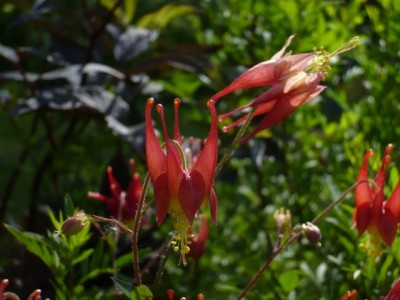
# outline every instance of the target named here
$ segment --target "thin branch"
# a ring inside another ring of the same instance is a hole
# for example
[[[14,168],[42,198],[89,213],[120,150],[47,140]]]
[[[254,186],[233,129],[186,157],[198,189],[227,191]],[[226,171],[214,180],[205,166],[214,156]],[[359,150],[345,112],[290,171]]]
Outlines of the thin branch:
[[[243,136],[247,130],[253,117],[255,111],[254,107],[250,112],[244,124],[239,130],[237,134],[229,147],[222,158],[217,165],[215,171],[215,176],[221,171],[226,162],[230,159],[233,152],[236,148],[239,143],[240,140]]]
[[[115,219],[102,217],[100,216],[92,215],[92,218],[99,222],[104,222],[113,224],[118,227],[121,231],[130,235],[134,232],[133,231],[127,227],[122,223]]]
[[[87,49],[85,59],[81,69],[83,69],[85,65],[91,61],[96,44],[97,40],[99,37],[103,32],[108,24],[114,16],[116,9],[121,5],[122,1],[123,0],[117,0],[114,5],[108,12],[103,21],[100,25],[97,30],[93,31],[90,38],[89,45]],[[86,78],[87,78],[86,74],[82,74],[80,85],[83,86],[86,82]]]
[[[150,182],[150,176],[147,172],[143,185],[142,192],[140,196],[137,208],[135,215],[133,227],[133,231],[131,235],[132,247],[133,265],[135,276],[135,281],[137,285],[141,285],[141,277],[139,259],[138,239],[139,229],[140,225],[143,214],[143,207],[147,192],[148,187]]]
[[[239,300],[243,298],[256,283],[269,266],[276,256],[284,250],[291,244],[302,236],[302,231],[299,232],[297,226],[289,233],[289,236],[292,235],[286,242],[278,247],[279,248],[274,249],[271,255],[264,263],[250,281],[243,290],[242,290],[237,299]],[[336,206],[341,203],[350,192],[361,183],[370,182],[367,180],[363,180],[355,183],[341,194],[337,200],[336,200],[321,212],[311,223],[315,224],[321,220],[324,217]]]

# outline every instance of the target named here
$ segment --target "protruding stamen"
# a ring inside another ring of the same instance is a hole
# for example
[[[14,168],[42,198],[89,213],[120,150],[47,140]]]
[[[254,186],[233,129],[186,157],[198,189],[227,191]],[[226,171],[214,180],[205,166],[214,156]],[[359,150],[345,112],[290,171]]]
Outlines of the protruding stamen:
[[[349,51],[354,48],[358,46],[360,42],[360,38],[357,36],[355,36],[346,43],[345,44],[341,46],[330,54],[330,57],[333,57],[342,53]]]
[[[176,233],[171,243],[174,247],[174,252],[180,252],[182,262],[185,267],[187,263],[186,260],[186,256],[190,251],[190,247],[188,246],[190,243],[189,238],[190,240],[189,232],[191,232],[191,226],[188,221],[183,211],[179,210],[180,211],[171,212],[171,215]]]
[[[175,120],[174,125],[174,139],[181,143],[182,143],[182,140],[179,129],[179,114],[180,100],[179,98],[175,98],[174,101],[174,116]]]

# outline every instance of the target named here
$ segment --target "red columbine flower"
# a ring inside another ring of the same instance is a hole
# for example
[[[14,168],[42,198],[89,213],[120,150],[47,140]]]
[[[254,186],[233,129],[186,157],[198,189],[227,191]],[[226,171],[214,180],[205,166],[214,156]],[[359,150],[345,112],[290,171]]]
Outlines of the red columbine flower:
[[[146,123],[146,158],[150,175],[153,183],[158,226],[162,223],[169,212],[173,220],[174,226],[177,233],[175,251],[180,251],[185,265],[185,254],[189,253],[188,240],[188,233],[191,229],[191,225],[195,216],[201,205],[209,200],[212,219],[216,222],[217,201],[213,186],[214,175],[217,159],[217,147],[218,139],[217,116],[213,100],[208,102],[208,107],[211,113],[211,126],[207,140],[201,152],[197,154],[185,153],[181,136],[179,131],[178,110],[180,103],[179,99],[174,100],[175,119],[173,140],[169,138],[167,131],[164,115],[163,106],[158,103],[157,110],[161,118],[165,145],[165,153],[157,138],[153,127],[151,114],[155,99],[149,98],[147,102],[145,115]]]
[[[395,238],[397,229],[397,225],[400,215],[400,180],[389,199],[385,202],[384,194],[385,180],[388,167],[391,160],[389,155],[392,149],[392,145],[390,143],[386,148],[379,171],[375,178],[376,186],[372,185],[367,182],[361,183],[355,188],[355,203],[354,222],[360,236],[367,230],[373,235],[379,235],[388,246],[391,246]],[[369,150],[365,155],[357,180],[358,182],[368,180],[368,174],[367,167],[369,159],[373,154],[373,150]]]
[[[246,108],[255,108],[254,116],[264,116],[260,123],[254,128],[252,132],[241,141],[243,144],[264,129],[272,127],[282,121],[297,109],[301,105],[312,99],[321,93],[326,87],[319,84],[329,69],[328,63],[332,56],[352,48],[358,43],[358,39],[351,40],[348,44],[331,54],[324,51],[317,51],[295,55],[285,54],[286,49],[289,45],[294,36],[291,36],[281,50],[274,55],[271,59],[258,64],[248,70],[240,76],[224,89],[210,98],[215,101],[228,94],[240,89],[244,89],[265,86],[272,86],[269,89],[247,104],[228,113],[224,114],[219,117],[221,121]],[[249,115],[245,115],[233,123],[223,128],[225,132],[246,121]]]
[[[136,171],[134,160],[130,160],[131,171],[132,175],[131,180],[126,190],[124,192],[121,188],[120,185],[115,178],[113,174],[112,169],[110,166],[107,168],[107,172],[111,196],[106,196],[99,193],[93,192],[88,192],[88,197],[102,202],[106,203],[107,207],[108,213],[118,220],[120,220],[126,223],[133,221],[136,212],[137,206],[142,190],[142,185],[139,174]]]

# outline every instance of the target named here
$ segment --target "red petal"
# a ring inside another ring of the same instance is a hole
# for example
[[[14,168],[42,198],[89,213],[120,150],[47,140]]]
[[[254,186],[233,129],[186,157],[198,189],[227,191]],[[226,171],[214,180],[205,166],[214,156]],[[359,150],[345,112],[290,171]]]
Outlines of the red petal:
[[[372,193],[370,185],[368,182],[366,182],[359,184],[355,189],[355,202],[356,208],[360,206],[365,203],[368,203],[369,206],[371,206],[373,201],[372,197]],[[369,158],[373,155],[373,151],[371,148],[364,156],[363,162],[361,167],[357,178],[357,182],[364,181],[368,180],[368,169],[367,171]]]
[[[151,114],[152,108],[154,104],[154,99],[148,98],[146,105],[145,117],[146,127],[146,159],[149,172],[153,182],[163,173],[167,172],[167,167],[166,156],[162,149],[160,144],[156,136],[152,122],[152,118]]]
[[[99,193],[95,192],[88,192],[87,196],[92,199],[94,199],[102,202],[106,202],[107,197]]]
[[[228,94],[239,89],[250,88],[273,84],[289,73],[299,71],[305,68],[312,57],[313,53],[303,53],[305,54],[290,55],[283,57],[278,60],[270,60],[262,62],[254,66],[242,74],[223,90],[211,97],[211,99],[215,101]]]
[[[254,129],[250,134],[240,141],[243,145],[245,143],[250,139],[254,137],[257,133],[267,128],[271,128],[282,121],[298,108],[295,106],[291,105],[291,101],[304,102],[308,97],[309,93],[308,92],[293,96],[289,94],[285,95],[282,95],[282,97],[276,101],[275,105],[271,109],[270,111]]]
[[[165,172],[164,174],[160,175],[153,184],[154,188],[154,195],[156,207],[157,221],[158,226],[160,226],[164,220],[167,214],[171,200],[171,194],[168,185],[168,176]]]
[[[372,205],[373,201],[371,188],[368,182],[364,182],[356,186],[355,191],[355,204],[354,221],[360,236],[364,233],[368,226],[371,218]],[[357,178],[357,182],[363,181],[368,179],[368,170],[367,170],[369,158],[373,155],[373,151],[369,150],[365,155]]]
[[[290,44],[294,38],[295,36],[296,35],[291,35],[287,40],[282,48],[276,53],[275,53],[271,59],[274,60],[280,59],[285,53],[287,48]]]
[[[359,236],[361,236],[369,226],[371,218],[371,205],[368,203],[363,203],[356,207],[354,214],[354,219],[355,225],[358,231]]]
[[[218,141],[218,129],[217,116],[215,107],[214,103],[211,99],[208,103],[208,105],[211,115],[211,127],[206,142],[193,167],[193,170],[200,173],[206,185],[206,193],[210,192],[211,185],[213,181],[215,169],[217,161]]]
[[[380,169],[377,174],[375,178],[375,181],[380,190],[384,188],[387,170],[390,163],[391,159],[389,155],[392,149],[392,145],[390,143],[386,148],[382,160],[381,164]]]
[[[190,224],[192,224],[194,218],[197,212],[206,196],[206,186],[202,175],[198,171],[194,170],[189,174],[183,177],[180,183],[179,192],[179,202]]]
[[[389,210],[385,210],[385,211],[378,220],[378,224],[377,225],[380,235],[385,242],[389,247],[391,246],[396,236],[397,230],[397,220],[395,215]]]
[[[126,198],[129,205],[135,205],[138,203],[142,190],[142,185],[141,180],[139,175],[136,171],[135,164],[133,160],[130,160],[131,171],[132,177],[131,175],[131,180],[128,187],[126,192],[127,194]]]
[[[161,118],[166,148],[167,158],[167,164],[168,180],[169,192],[171,193],[171,197],[176,198],[178,195],[179,183],[184,175],[184,172],[181,163],[181,158],[177,150],[170,140],[167,131],[164,113],[163,106],[159,104],[157,106],[157,110]]]
[[[121,192],[122,191],[119,184],[116,180],[114,176],[112,171],[112,167],[109,166],[107,169],[107,172],[109,184],[110,190],[113,198],[118,199],[120,198]]]
[[[212,100],[216,101],[222,97],[239,89],[257,87],[274,83],[280,78],[275,78],[274,69],[278,62],[274,60],[269,60],[258,64],[254,66],[250,69],[245,72],[236,79],[229,85],[224,89],[211,97]]]
[[[210,210],[211,216],[215,224],[217,224],[217,198],[214,190],[214,186],[212,186],[210,193]]]
[[[393,286],[386,297],[385,300],[396,300],[400,299],[400,278],[398,279],[397,279]]]
[[[386,203],[385,208],[386,209],[390,210],[396,217],[396,218],[399,222],[400,216],[400,180],[399,180],[392,194]]]

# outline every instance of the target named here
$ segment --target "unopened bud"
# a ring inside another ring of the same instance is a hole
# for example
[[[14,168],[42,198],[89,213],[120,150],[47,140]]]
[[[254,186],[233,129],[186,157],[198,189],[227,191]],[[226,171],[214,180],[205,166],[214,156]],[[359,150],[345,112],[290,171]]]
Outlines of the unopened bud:
[[[61,234],[69,235],[73,235],[77,234],[85,227],[89,224],[89,220],[85,213],[83,211],[79,212],[75,215],[66,219],[62,225],[61,230]]]
[[[174,300],[174,294],[175,294],[173,289],[168,289],[167,291],[167,295],[169,300]]]
[[[277,231],[281,233],[290,231],[292,226],[291,225],[291,214],[289,210],[283,208],[279,208],[281,209],[276,210],[273,217],[274,217],[275,225]]]
[[[319,228],[315,225],[313,223],[307,222],[307,223],[302,225],[302,232],[304,236],[310,243],[315,245],[319,246],[321,245],[320,240],[321,242],[321,233]]]

